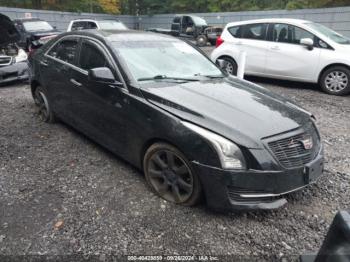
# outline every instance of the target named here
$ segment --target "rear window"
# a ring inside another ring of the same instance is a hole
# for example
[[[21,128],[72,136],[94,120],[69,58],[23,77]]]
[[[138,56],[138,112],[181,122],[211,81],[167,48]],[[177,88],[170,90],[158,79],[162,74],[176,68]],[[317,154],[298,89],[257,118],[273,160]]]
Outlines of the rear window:
[[[97,27],[96,23],[91,21],[76,21],[78,22],[74,22],[71,29],[73,31],[89,29],[96,29]]]
[[[241,36],[242,26],[234,26],[229,28],[228,29],[228,30],[231,34],[233,36],[236,38],[241,38]]]
[[[35,31],[48,31],[53,30],[53,28],[48,22],[44,21],[37,20],[39,21],[27,21],[23,22],[23,25],[26,31],[30,32]]]

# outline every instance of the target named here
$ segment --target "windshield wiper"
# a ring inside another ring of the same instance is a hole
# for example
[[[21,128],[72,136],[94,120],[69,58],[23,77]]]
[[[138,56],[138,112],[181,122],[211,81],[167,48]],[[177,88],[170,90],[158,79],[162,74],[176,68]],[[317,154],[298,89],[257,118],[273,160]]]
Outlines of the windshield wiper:
[[[172,77],[169,77],[165,75],[157,75],[153,77],[148,77],[136,79],[139,81],[143,81],[156,80],[171,80],[188,81],[199,81],[199,79],[191,78]]]
[[[202,75],[199,73],[195,74],[194,76],[206,77],[207,78],[213,79],[224,78],[224,76],[222,75]]]

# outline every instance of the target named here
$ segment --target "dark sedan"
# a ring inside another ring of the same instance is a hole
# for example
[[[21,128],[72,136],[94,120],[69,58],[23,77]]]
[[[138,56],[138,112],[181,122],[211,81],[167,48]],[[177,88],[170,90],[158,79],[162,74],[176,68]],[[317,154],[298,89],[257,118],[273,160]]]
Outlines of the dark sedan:
[[[52,37],[52,38],[56,36],[61,33],[57,30],[57,29],[53,27],[47,22],[37,18],[25,18],[21,19],[16,19],[13,21],[20,35],[20,40],[18,41],[18,45],[28,51],[30,51],[31,44],[36,41],[38,41],[42,38],[47,37]]]
[[[309,113],[283,98],[276,96],[265,89],[246,81],[224,75],[220,69],[198,50],[187,43],[169,36],[144,32],[128,31],[111,32],[97,31],[83,31],[63,34],[40,49],[34,55],[30,63],[34,73],[31,82],[31,91],[41,117],[45,122],[54,122],[56,117],[67,123],[142,170],[150,187],[156,194],[169,201],[188,206],[195,204],[204,196],[208,206],[215,209],[274,209],[286,204],[285,194],[302,188],[315,181],[323,172],[323,151],[320,137],[312,117]]]

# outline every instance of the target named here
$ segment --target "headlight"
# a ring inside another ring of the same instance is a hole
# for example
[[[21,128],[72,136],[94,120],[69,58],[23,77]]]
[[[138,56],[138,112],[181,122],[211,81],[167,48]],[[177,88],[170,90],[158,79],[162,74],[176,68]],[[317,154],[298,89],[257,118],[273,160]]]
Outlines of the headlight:
[[[19,49],[18,54],[15,58],[15,62],[17,63],[19,62],[23,62],[27,60],[28,58],[27,54],[26,53],[23,49]]]
[[[186,122],[182,122],[182,124],[203,137],[209,141],[213,146],[218,154],[221,163],[222,169],[240,169],[238,170],[246,169],[246,163],[243,155],[239,147],[235,144],[229,140],[205,129],[190,123]]]

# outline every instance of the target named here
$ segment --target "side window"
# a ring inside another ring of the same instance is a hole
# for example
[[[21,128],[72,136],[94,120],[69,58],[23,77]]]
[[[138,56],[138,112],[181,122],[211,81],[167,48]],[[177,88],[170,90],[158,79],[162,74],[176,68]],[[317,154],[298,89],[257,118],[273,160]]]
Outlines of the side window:
[[[50,56],[58,59],[71,64],[75,64],[75,59],[77,51],[78,45],[78,40],[68,39],[67,40],[63,40],[58,43],[49,51],[48,55]]]
[[[71,30],[74,31],[85,29],[86,26],[86,22],[82,21],[76,21],[78,22],[73,22]]]
[[[181,17],[175,17],[173,21],[173,23],[180,23],[181,19]]]
[[[16,22],[15,24],[15,28],[16,27],[18,31],[23,32],[25,31],[23,25],[20,23]]]
[[[289,26],[291,31],[293,42],[293,43],[298,44],[300,44],[300,40],[304,38],[309,38],[313,40],[315,40],[313,34],[305,30],[295,26]]]
[[[273,28],[273,34],[272,41],[277,42],[282,42],[287,43],[289,42],[289,38],[288,35],[289,29],[287,24],[275,24]]]
[[[86,27],[83,29],[97,29],[97,26],[95,22],[88,21],[87,23],[86,21]]]
[[[236,38],[241,38],[242,26],[235,26],[228,28],[228,30],[231,34],[233,36]]]
[[[307,31],[296,26],[285,24],[275,24],[273,27],[273,34],[272,41],[277,42],[287,43],[294,44],[300,44],[300,40],[304,38],[308,38],[312,39],[316,43],[317,38],[311,33]]]
[[[81,69],[87,70],[100,67],[109,67],[109,65],[103,53],[94,45],[87,42],[83,42],[79,61],[79,65]]]
[[[266,38],[267,24],[249,24],[243,26],[242,38],[248,39],[261,40],[265,40]]]

